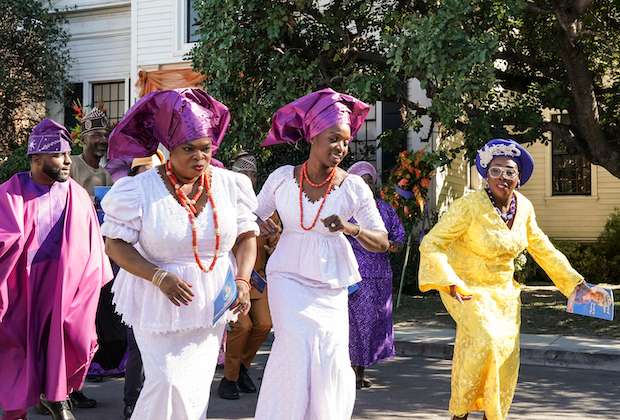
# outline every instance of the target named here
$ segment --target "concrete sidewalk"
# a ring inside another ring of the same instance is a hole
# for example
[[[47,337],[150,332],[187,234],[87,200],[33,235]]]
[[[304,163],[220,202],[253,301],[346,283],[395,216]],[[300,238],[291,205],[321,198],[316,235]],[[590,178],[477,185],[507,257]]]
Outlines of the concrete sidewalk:
[[[521,364],[532,365],[589,369],[620,372],[620,340],[599,338],[551,335],[521,334]],[[401,356],[416,356],[445,359],[451,359],[454,343],[455,330],[406,326],[397,324],[394,328],[397,354]]]

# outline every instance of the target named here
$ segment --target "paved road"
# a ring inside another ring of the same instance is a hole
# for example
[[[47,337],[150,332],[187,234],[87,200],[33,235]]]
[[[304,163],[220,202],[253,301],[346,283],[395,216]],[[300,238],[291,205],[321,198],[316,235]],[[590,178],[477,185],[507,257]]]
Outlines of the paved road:
[[[521,376],[516,398],[512,408],[510,419],[561,420],[591,419],[602,420],[620,419],[620,375],[616,372],[610,372],[524,366],[521,371]],[[382,420],[393,419],[449,419],[446,409],[449,395],[450,362],[444,360],[400,357],[381,365],[379,369],[368,370],[376,385],[372,388],[358,392],[356,406],[353,418]],[[121,419],[122,405],[122,378],[98,383],[87,383],[86,394],[99,400],[99,407],[91,410],[79,410],[75,413],[78,420],[112,420]],[[214,383],[208,419],[252,419],[256,400],[256,395],[243,395],[241,400],[231,402],[219,399],[214,392],[222,372],[218,370]],[[258,357],[258,367],[253,372],[254,377],[260,377],[267,355],[264,351]],[[50,417],[34,415],[31,419],[44,420]],[[473,420],[482,416],[469,416]],[[291,377],[296,373],[290,372]]]

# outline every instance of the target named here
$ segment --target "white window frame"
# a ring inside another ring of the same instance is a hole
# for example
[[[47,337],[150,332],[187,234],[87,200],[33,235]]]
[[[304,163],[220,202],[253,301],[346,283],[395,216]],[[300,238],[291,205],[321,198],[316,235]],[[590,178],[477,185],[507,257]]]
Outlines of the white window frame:
[[[176,0],[175,15],[175,50],[172,54],[176,57],[182,57],[188,54],[193,47],[198,43],[195,42],[186,42],[186,35],[188,28],[187,16],[188,10],[187,11],[188,0]]]

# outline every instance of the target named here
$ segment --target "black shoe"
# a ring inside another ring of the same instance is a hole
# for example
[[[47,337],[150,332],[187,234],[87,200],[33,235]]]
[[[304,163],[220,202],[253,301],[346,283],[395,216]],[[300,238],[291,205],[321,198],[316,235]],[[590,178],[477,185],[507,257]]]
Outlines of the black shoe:
[[[248,373],[248,369],[241,363],[238,382],[237,382],[239,390],[244,393],[256,393],[257,389],[254,383]]]
[[[224,377],[222,379],[218,388],[218,395],[223,399],[232,400],[236,400],[240,398],[239,393],[239,389],[237,383],[238,382],[230,381]]]
[[[36,409],[46,412],[44,414],[51,415],[53,420],[76,420],[71,411],[68,401],[52,402],[47,400],[41,396],[39,404]]]
[[[131,417],[133,413],[135,406],[136,405],[125,405],[124,410],[124,416],[125,420],[130,420]]]
[[[69,396],[72,404],[74,408],[82,408],[80,409],[95,408],[97,405],[97,401],[93,399],[86,397],[82,391],[72,391]]]

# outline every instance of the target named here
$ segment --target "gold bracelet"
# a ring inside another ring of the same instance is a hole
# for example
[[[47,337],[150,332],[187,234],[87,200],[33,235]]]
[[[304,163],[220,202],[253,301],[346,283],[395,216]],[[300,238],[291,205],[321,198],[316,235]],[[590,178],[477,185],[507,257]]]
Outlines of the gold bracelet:
[[[168,274],[168,272],[167,271],[160,268],[158,268],[153,276],[151,280],[154,286],[160,288],[161,285],[164,279]]]
[[[160,281],[159,276],[160,278],[161,269],[157,268],[152,278],[151,279],[152,284],[156,287],[159,287],[159,283]]]
[[[353,235],[351,236],[354,238],[358,238],[358,237],[360,234],[362,230],[361,226],[359,224],[357,225],[358,229],[357,232]]]

